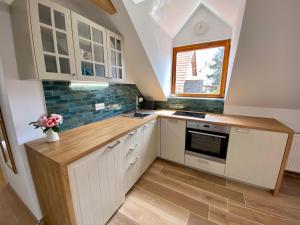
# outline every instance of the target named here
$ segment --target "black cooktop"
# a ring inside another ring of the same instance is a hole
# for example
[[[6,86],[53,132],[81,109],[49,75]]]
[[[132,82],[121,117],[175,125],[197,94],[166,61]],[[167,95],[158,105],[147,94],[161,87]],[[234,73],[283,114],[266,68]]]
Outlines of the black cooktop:
[[[190,117],[201,118],[205,118],[206,116],[206,114],[204,113],[188,112],[189,111],[175,111],[177,112],[173,113],[173,115],[182,116]]]

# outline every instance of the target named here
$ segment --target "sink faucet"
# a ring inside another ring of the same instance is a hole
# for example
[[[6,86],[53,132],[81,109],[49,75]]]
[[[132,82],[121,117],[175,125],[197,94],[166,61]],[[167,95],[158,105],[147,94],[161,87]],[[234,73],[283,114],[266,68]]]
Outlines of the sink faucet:
[[[136,96],[136,104],[135,111],[136,113],[139,109],[139,98],[140,97]]]

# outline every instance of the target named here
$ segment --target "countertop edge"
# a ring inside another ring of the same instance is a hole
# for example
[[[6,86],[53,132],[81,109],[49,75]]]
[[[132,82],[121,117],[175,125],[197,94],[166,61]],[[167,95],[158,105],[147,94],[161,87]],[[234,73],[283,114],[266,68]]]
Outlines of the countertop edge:
[[[275,132],[291,134],[294,134],[294,131],[282,123],[275,119],[270,118],[266,118],[256,117],[259,119],[268,119],[273,120],[280,124],[285,129],[269,129],[261,127],[257,127],[249,125],[234,124],[226,123],[218,121],[208,121],[204,119],[202,120],[194,118],[180,116],[172,115],[164,115],[157,113],[155,113],[145,120],[139,120],[143,123],[139,123],[131,128],[116,135],[110,138],[105,141],[98,144],[80,154],[77,155],[66,160],[56,160],[39,151],[35,148],[30,145],[33,143],[39,141],[45,140],[45,138],[41,138],[24,144],[27,151],[34,151],[41,156],[45,157],[50,160],[57,164],[61,167],[65,167],[76,161],[101,148],[115,140],[132,131],[138,128],[155,119],[160,118],[168,118],[172,119],[185,120],[201,122],[205,122],[213,124],[226,125],[246,128],[251,129],[255,129]],[[223,115],[229,117],[235,115]],[[255,116],[250,118],[256,118]],[[247,118],[247,116],[244,117]]]

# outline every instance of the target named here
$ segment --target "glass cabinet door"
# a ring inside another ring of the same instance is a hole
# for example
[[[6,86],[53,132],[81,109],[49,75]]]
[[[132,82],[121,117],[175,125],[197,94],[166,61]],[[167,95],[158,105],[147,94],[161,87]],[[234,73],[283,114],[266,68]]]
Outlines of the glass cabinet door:
[[[75,46],[76,64],[77,70],[79,74],[78,79],[83,80],[107,80],[108,76],[107,63],[106,34],[105,28],[77,14],[72,11],[72,18],[74,46]]]
[[[123,54],[123,41],[122,37],[110,31],[107,31],[107,41],[108,51],[109,71],[110,77],[112,81],[121,81],[125,79],[124,69]]]
[[[68,79],[66,80],[74,79],[74,75],[76,75],[76,71],[73,46],[70,10],[64,8],[48,0],[39,0],[35,1],[30,1],[31,13],[32,33],[38,73],[41,79]]]

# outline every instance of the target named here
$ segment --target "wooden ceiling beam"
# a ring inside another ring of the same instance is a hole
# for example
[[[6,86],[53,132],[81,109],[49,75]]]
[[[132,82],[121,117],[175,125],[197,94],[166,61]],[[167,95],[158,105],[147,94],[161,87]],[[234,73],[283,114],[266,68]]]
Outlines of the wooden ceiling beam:
[[[91,2],[92,2],[99,7],[108,13],[111,14],[111,15],[116,13],[117,12],[112,2],[110,1],[112,0],[91,0]]]

